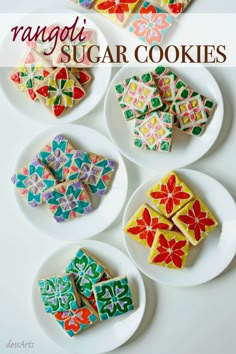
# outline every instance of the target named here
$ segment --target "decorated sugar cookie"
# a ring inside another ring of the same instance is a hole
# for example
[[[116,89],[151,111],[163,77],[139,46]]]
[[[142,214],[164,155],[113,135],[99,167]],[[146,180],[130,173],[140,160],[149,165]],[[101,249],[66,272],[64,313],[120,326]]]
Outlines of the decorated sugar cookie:
[[[90,255],[86,250],[80,249],[76,254],[69,264],[66,268],[66,273],[72,274],[74,278],[76,287],[79,292],[87,298],[89,298],[92,294],[93,289],[92,288],[93,284],[95,284],[100,281],[104,274],[105,270],[101,263],[94,258],[94,256]]]
[[[184,182],[178,177],[176,173],[172,171],[163,178],[146,193],[147,195],[161,212],[165,217],[169,218],[175,214],[179,210],[184,207],[187,203],[193,199],[193,194]]]
[[[133,18],[130,26],[129,31],[133,33],[137,37],[150,46],[158,45],[161,44],[165,37],[169,31],[174,20],[172,16],[164,12],[163,10],[147,1],[145,1],[140,8],[138,12]]]
[[[155,0],[158,5],[162,7],[164,11],[168,12],[175,16],[177,16],[185,10],[192,0]]]
[[[137,118],[135,123],[134,134],[134,145],[139,148],[147,150],[167,152],[171,152],[172,142],[173,115],[169,113],[165,112],[157,111],[152,112]]]
[[[42,300],[45,307],[46,312],[54,314],[61,311],[77,310],[80,306],[80,299],[75,289],[73,277],[69,275],[60,276],[43,279],[40,279],[38,282]]]
[[[207,237],[209,233],[213,231],[218,225],[218,223],[216,219],[212,213],[202,201],[198,198],[189,203],[174,216],[172,220],[190,242],[194,246],[198,245],[201,241]]]
[[[94,285],[93,289],[95,296],[99,316],[101,321],[113,318],[126,313],[134,309],[134,306],[130,288],[128,282],[127,276],[119,276],[121,277],[114,278],[107,281],[104,281]]]
[[[147,204],[143,204],[136,212],[126,225],[124,229],[125,233],[146,247],[151,247],[156,233],[159,229],[166,230],[171,230],[173,226],[173,223],[161,215]]]
[[[46,203],[49,209],[52,213],[54,218],[57,222],[62,222],[81,216],[85,215],[92,212],[92,207],[89,195],[83,186],[79,181],[74,180],[61,183],[54,187],[54,189],[50,191],[45,193]]]
[[[94,9],[100,13],[106,16],[107,18],[115,23],[120,26],[124,26],[132,14],[134,12],[140,1],[141,0],[98,0],[95,4]]]
[[[92,76],[88,70],[79,68],[71,68],[71,71],[73,74],[77,79],[82,86],[87,86],[92,80]]]
[[[70,310],[61,312],[57,312],[54,316],[57,321],[70,337],[75,336],[73,335],[78,334],[84,330],[88,328],[98,320],[98,314],[84,297],[80,296],[81,304],[79,308],[75,310]]]
[[[38,87],[36,91],[38,97],[41,102],[56,118],[60,117],[64,114],[72,109],[84,98],[86,94],[84,90],[78,81],[72,73],[66,68],[62,67],[52,72]]]
[[[22,65],[17,68],[13,69],[13,71],[10,76],[10,80],[14,83],[16,87],[30,99],[33,101],[37,100],[36,89],[40,83],[44,81],[50,74],[54,70],[48,66],[48,62],[47,62],[34,51],[33,50],[27,54],[23,61]]]
[[[115,169],[116,164],[114,160],[105,157],[100,155],[95,154],[91,152],[86,153],[80,151],[76,151],[73,156],[72,163],[68,175],[68,180],[79,179],[83,183],[87,185],[92,194],[104,195],[111,182]]]
[[[34,160],[17,171],[12,178],[12,182],[14,183],[17,190],[26,200],[29,205],[33,207],[37,207],[37,206],[42,204],[45,200],[44,193],[48,190],[56,185],[56,180],[47,167],[42,164],[38,159]]]
[[[75,150],[67,138],[61,134],[60,134],[52,139],[52,141],[45,146],[43,148],[38,155],[38,157],[43,164],[47,166],[55,177],[60,181],[64,181],[68,175],[70,166],[71,166],[73,154]]]
[[[151,249],[149,254],[148,263],[164,267],[175,269],[183,269],[185,265],[189,249],[189,242],[181,233],[172,231],[159,230],[156,235]]]
[[[200,136],[203,132],[206,125],[213,114],[215,106],[215,104],[212,100],[187,87],[183,87],[179,92],[174,101],[171,107],[171,111],[175,116],[175,126],[180,130],[188,134],[196,136]]]
[[[152,73],[148,73],[138,76],[134,76],[123,81],[122,83],[115,85],[115,90],[116,94],[120,107],[125,119],[128,121],[132,119],[137,118],[147,113],[152,111],[157,110],[162,107],[162,102],[159,93],[152,75]]]
[[[93,291],[92,294],[87,299],[92,307],[93,307],[96,312],[98,311],[95,298]],[[108,280],[112,278],[112,276],[107,272],[109,271],[105,270],[102,277],[99,281],[100,282]]]

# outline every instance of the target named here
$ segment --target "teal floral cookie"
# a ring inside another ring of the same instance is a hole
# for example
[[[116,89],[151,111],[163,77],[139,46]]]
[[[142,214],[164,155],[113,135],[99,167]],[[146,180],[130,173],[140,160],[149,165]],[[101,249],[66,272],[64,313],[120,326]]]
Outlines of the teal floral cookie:
[[[127,276],[122,276],[124,277],[119,277],[102,282],[99,283],[93,286],[93,289],[96,301],[99,316],[101,321],[105,320],[110,319],[117,316],[122,315],[134,309],[134,306],[130,288],[129,286]]]

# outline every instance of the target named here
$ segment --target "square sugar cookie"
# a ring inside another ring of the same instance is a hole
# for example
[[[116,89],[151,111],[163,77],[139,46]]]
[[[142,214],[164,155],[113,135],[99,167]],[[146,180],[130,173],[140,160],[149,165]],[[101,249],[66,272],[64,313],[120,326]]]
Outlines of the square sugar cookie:
[[[166,229],[171,230],[173,226],[172,222],[161,215],[155,210],[145,203],[139,208],[125,226],[124,231],[125,233],[146,247],[151,247],[157,230],[162,229]]]
[[[75,288],[73,277],[69,275],[65,275],[63,276],[56,276],[44,279],[40,279],[38,282],[42,300],[47,313],[51,313],[53,314],[62,311],[76,310],[81,306],[80,298]]]
[[[193,199],[193,194],[191,190],[187,186],[177,175],[173,170],[163,178],[146,193],[146,194],[152,201],[155,205],[162,213],[165,217],[169,218],[173,216],[177,211],[184,207],[187,203]]]
[[[178,75],[168,68],[160,65],[161,66],[156,67],[153,73],[153,76],[157,85],[162,101],[167,107],[166,106],[166,111],[170,110],[172,104],[181,88],[187,86],[186,84]]]
[[[152,247],[149,254],[148,263],[168,268],[175,269],[183,269],[185,265],[189,249],[189,241],[179,232],[169,231],[163,230],[159,230],[156,234]]]
[[[79,82],[71,72],[67,68],[63,67],[55,70],[43,81],[38,86],[36,90],[37,95],[40,101],[56,118],[60,117],[67,112],[74,108],[84,98],[86,94],[84,90]]]
[[[134,306],[131,291],[129,286],[127,276],[122,276],[105,281],[104,281],[94,285],[93,288],[94,293],[98,310],[98,313],[101,321],[113,318],[126,313],[134,309]]]
[[[93,307],[96,312],[98,311],[95,298],[93,291],[92,293],[87,299],[92,307]],[[106,281],[112,278],[111,274],[105,269],[105,270],[102,277],[99,281],[100,282]]]
[[[212,213],[204,203],[198,198],[189,203],[174,216],[172,220],[190,242],[194,246],[198,245],[201,241],[207,237],[209,233],[213,231],[218,225],[218,223],[216,219]]]
[[[165,112],[158,111],[154,111],[136,119],[134,131],[134,145],[139,148],[147,150],[166,152],[170,152],[172,145],[172,137],[173,123],[174,119],[172,114]]]
[[[160,45],[166,36],[170,29],[172,25],[174,20],[172,16],[165,12],[160,8],[154,5],[147,1],[145,1],[140,8],[133,18],[128,30],[149,46]]]
[[[44,192],[49,190],[55,186],[57,182],[56,180],[47,167],[42,164],[38,159],[34,159],[34,160],[17,171],[12,178],[12,182],[14,183],[17,190],[25,199],[30,206],[35,207],[42,204],[45,200]]]
[[[54,70],[49,66],[48,62],[44,60],[44,58],[39,55],[33,50],[28,52],[25,58],[23,59],[22,64],[18,67],[13,69],[12,73],[10,75],[10,79],[19,90],[27,96],[30,100],[35,101],[37,100],[36,90],[39,84],[45,80]]]
[[[52,141],[42,148],[38,155],[39,160],[48,167],[57,180],[64,181],[68,175],[70,166],[71,166],[73,154],[75,150],[73,146],[65,136],[61,134],[59,134],[53,138]]]
[[[173,16],[177,16],[185,10],[192,0],[155,0],[156,3],[163,8],[163,10],[173,15]]]
[[[71,337],[82,332],[83,330],[87,329],[92,325],[98,320],[98,315],[97,313],[85,298],[80,295],[81,304],[79,308],[75,310],[70,310],[61,312],[57,312],[54,316],[57,321],[70,337]]]
[[[187,87],[183,87],[176,96],[175,100],[172,104],[170,112],[175,115],[175,126],[180,130],[185,133],[196,136],[200,136],[203,132],[205,127],[209,120],[212,116],[215,108],[215,103],[210,99]]]
[[[126,23],[140,2],[140,0],[108,0],[110,1],[104,0],[97,0],[95,3],[94,8],[97,12],[103,15],[104,15],[110,20],[122,27],[125,26]]]
[[[152,111],[157,110],[162,107],[162,103],[160,95],[153,78],[152,73],[149,72],[144,74],[134,76],[123,81],[122,83],[115,85],[115,91],[120,107],[125,119],[128,121],[132,119],[137,118],[147,113]]]
[[[63,222],[81,216],[83,216],[93,211],[91,203],[90,198],[87,192],[79,181],[73,180],[75,181],[69,181],[58,184],[54,189],[47,192],[45,194],[46,203],[49,209],[52,213],[54,218],[57,222]]]
[[[68,180],[78,179],[87,186],[92,194],[104,195],[106,192],[110,184],[115,171],[116,165],[115,161],[104,156],[95,154],[91,152],[86,152],[76,151],[73,156],[72,163],[68,175]]]
[[[104,274],[105,269],[103,265],[92,255],[90,255],[87,251],[83,249],[79,249],[74,258],[70,262],[66,268],[66,272],[72,275],[75,281],[75,286],[76,284],[77,291],[87,298],[91,297],[93,290],[93,285],[100,281]]]

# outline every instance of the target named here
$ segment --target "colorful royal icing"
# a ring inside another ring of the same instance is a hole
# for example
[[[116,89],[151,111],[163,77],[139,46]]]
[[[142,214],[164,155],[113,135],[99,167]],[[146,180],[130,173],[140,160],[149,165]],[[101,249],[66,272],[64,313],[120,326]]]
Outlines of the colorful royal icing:
[[[104,15],[115,23],[121,26],[124,26],[127,21],[135,10],[138,5],[140,1],[141,0],[97,0],[95,4],[94,9],[100,13]]]
[[[148,263],[168,268],[175,269],[183,269],[185,265],[189,249],[189,243],[187,239],[179,232],[159,230],[156,235],[151,249],[149,254]]]
[[[147,150],[167,152],[171,152],[172,140],[173,119],[173,115],[169,113],[158,111],[154,111],[136,119],[134,131],[134,146]]]
[[[173,223],[161,215],[147,204],[143,204],[136,212],[132,217],[127,224],[124,229],[125,233],[146,247],[151,247],[156,233],[160,229],[166,229],[171,230],[173,226]]]
[[[129,30],[131,32],[141,40],[150,46],[159,45],[163,40],[169,31],[174,20],[172,16],[163,12],[159,7],[155,6],[149,2],[145,1],[140,8],[138,12],[133,18]]]
[[[87,185],[92,194],[104,195],[105,194],[110,183],[115,170],[115,161],[99,155],[90,152],[88,153],[79,151],[75,151],[71,165],[68,176],[68,180],[79,179],[83,183]]]
[[[48,63],[43,60],[37,53],[32,50],[32,51],[28,53],[24,60],[23,64],[19,67],[13,70],[13,72],[10,76],[10,80],[14,83],[19,90],[27,95],[27,97],[33,101],[37,100],[36,87],[37,89],[38,85],[48,77],[52,71],[52,68],[48,67]]]
[[[210,99],[187,87],[183,87],[179,92],[176,98],[171,107],[171,111],[175,116],[175,126],[182,131],[188,134],[196,136],[200,136],[203,132],[205,127],[212,115],[215,107],[215,103]]]
[[[155,0],[158,5],[162,7],[164,11],[168,12],[175,16],[177,16],[185,10],[192,0]]]
[[[40,162],[37,158],[30,163],[26,165],[22,168],[16,172],[12,178],[12,181],[15,185],[18,191],[26,200],[29,205],[33,207],[36,207],[41,204],[45,201],[44,194],[45,192],[56,185],[56,180],[47,167],[40,163]]]
[[[70,337],[71,337],[81,332],[92,325],[92,324],[98,320],[98,316],[89,304],[85,299],[81,297],[81,304],[79,309],[60,312],[57,312],[54,316],[57,321]]]
[[[162,102],[157,88],[153,78],[152,73],[148,73],[138,76],[134,76],[125,80],[122,83],[115,85],[115,90],[120,107],[125,119],[128,121],[135,118],[139,117],[147,113],[158,109],[162,106]]]
[[[189,203],[174,216],[172,220],[190,242],[194,246],[198,245],[201,241],[207,237],[209,233],[213,231],[218,225],[218,223],[214,216],[211,212],[201,200],[197,198]]]
[[[95,298],[93,291],[92,294],[86,299],[88,300],[90,304],[96,312],[98,311]],[[111,279],[111,275],[106,271],[105,271],[102,277],[99,281],[100,282],[105,281]]]
[[[75,68],[71,68],[71,71],[72,73],[77,79],[82,86],[86,86],[87,85],[91,82],[92,78],[91,74],[85,69]]]
[[[89,298],[92,294],[93,289],[93,285],[100,281],[104,273],[104,267],[84,250],[80,249],[70,263],[66,268],[66,273],[72,274],[74,278],[77,290],[87,298]]]
[[[75,77],[67,68],[63,67],[64,68],[59,68],[49,75],[38,87],[36,91],[37,95],[39,99],[54,116],[58,118],[63,114],[70,110],[82,100],[86,95],[84,90],[78,81]]]
[[[110,319],[117,316],[122,315],[134,309],[132,297],[127,277],[126,276],[122,277],[118,277],[104,282],[101,282],[93,286],[93,289],[95,296],[99,316],[101,321],[105,320]]]
[[[92,207],[90,199],[88,194],[81,183],[77,181],[71,181],[58,184],[54,189],[49,192],[45,192],[45,197],[46,203],[53,215],[55,220],[58,222],[62,222],[81,216],[85,215],[92,212]]]
[[[146,193],[147,195],[161,212],[165,217],[169,218],[173,215],[180,209],[184,207],[193,197],[193,193],[191,191],[183,181],[178,177],[176,173],[172,171],[163,178]]]
[[[47,166],[55,177],[60,181],[64,181],[68,175],[70,166],[71,166],[73,154],[75,150],[71,144],[66,137],[61,134],[59,134],[48,144],[42,149],[38,155],[38,157],[43,164]]]
[[[54,314],[58,312],[63,311],[75,310],[79,308],[80,304],[80,300],[74,290],[73,279],[68,275],[58,277],[53,277],[45,279],[40,279],[38,282],[42,300],[45,307],[46,312]]]

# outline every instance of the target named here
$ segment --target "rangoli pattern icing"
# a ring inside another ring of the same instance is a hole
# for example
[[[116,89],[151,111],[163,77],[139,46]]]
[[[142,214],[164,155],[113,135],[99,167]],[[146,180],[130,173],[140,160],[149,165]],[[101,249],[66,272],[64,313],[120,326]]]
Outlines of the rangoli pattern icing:
[[[59,68],[49,75],[38,87],[36,91],[37,95],[39,99],[50,112],[57,118],[61,116],[70,110],[82,100],[86,95],[84,90],[78,81],[75,77],[67,68],[63,67],[64,68]]]
[[[197,198],[190,202],[173,217],[173,221],[190,242],[191,244],[195,246],[200,243],[203,239],[207,237],[209,233],[213,231],[218,225],[218,223],[216,219],[209,209],[205,205],[201,200]]]
[[[92,289],[93,285],[100,281],[104,273],[104,267],[96,260],[85,251],[82,249],[80,249],[74,258],[66,268],[66,273],[72,274],[74,278],[77,290],[87,298],[89,298],[92,294]]]
[[[71,181],[58,184],[54,189],[49,192],[45,192],[45,197],[47,205],[52,213],[54,218],[58,222],[62,222],[81,216],[85,215],[92,212],[92,207],[90,199],[88,194],[81,183],[77,181]]]
[[[42,149],[38,155],[38,157],[44,165],[48,166],[53,175],[60,181],[64,181],[68,175],[70,166],[71,166],[73,154],[75,150],[71,144],[66,137],[61,134],[59,134],[48,144]]]
[[[93,291],[91,295],[91,296],[86,299],[88,300],[90,304],[97,313],[98,311],[95,298]],[[105,271],[102,277],[99,281],[99,282],[106,281],[110,279],[111,279],[111,275],[105,270]]]
[[[73,284],[73,279],[68,275],[58,277],[53,277],[46,279],[40,279],[38,282],[42,300],[45,307],[46,312],[54,314],[61,311],[65,311],[74,310],[78,309],[80,305],[80,301],[75,292]]]
[[[211,100],[195,91],[184,86],[179,92],[176,98],[171,107],[171,111],[175,116],[175,126],[182,131],[186,133],[191,135],[198,136],[202,134],[206,125],[213,114],[215,103]]]
[[[75,68],[71,68],[71,71],[72,73],[77,79],[82,86],[86,86],[87,85],[91,82],[92,78],[92,76],[89,72],[89,71],[85,69]]]
[[[171,151],[172,143],[173,116],[173,115],[167,112],[155,111],[140,117],[136,119],[134,131],[134,145],[137,147],[148,150],[156,151],[169,152]]]
[[[185,10],[192,0],[155,0],[157,4],[163,8],[163,10],[164,10],[170,13],[175,16],[177,16]]]
[[[45,201],[44,194],[45,192],[56,185],[56,180],[47,167],[41,164],[39,160],[35,159],[30,163],[26,165],[22,168],[16,172],[12,178],[12,182],[14,183],[17,190],[26,200],[29,205],[33,207],[36,207],[41,204]]]
[[[132,217],[127,224],[124,229],[125,233],[146,247],[151,247],[156,233],[159,229],[164,230],[171,230],[173,226],[173,223],[161,215],[147,204],[143,204],[136,212]]]
[[[113,318],[117,316],[122,315],[134,309],[133,301],[127,277],[119,277],[94,285],[93,288],[96,300],[98,311],[99,316],[101,321]]]
[[[57,312],[54,316],[57,321],[70,337],[71,337],[81,332],[92,325],[93,323],[97,321],[98,317],[95,312],[91,307],[85,300],[81,298],[81,305],[79,309],[60,312]]]
[[[14,69],[11,75],[10,74],[10,79],[21,92],[27,95],[27,97],[33,101],[37,100],[36,89],[40,83],[46,79],[50,74],[52,72],[52,68],[48,67],[48,63],[45,62],[42,58],[38,56],[36,52],[33,51],[28,53],[24,60],[23,64],[19,67]]]
[[[193,194],[184,182],[178,177],[176,173],[172,171],[168,174],[148,191],[147,195],[161,212],[165,217],[169,218],[173,215],[193,198]]]
[[[103,156],[92,153],[91,152],[87,153],[79,151],[76,151],[74,154],[72,164],[69,171],[68,178],[69,180],[78,179],[83,183],[87,185],[92,194],[104,195],[106,193],[107,189],[110,184],[115,170],[116,164],[114,160],[107,158]]]
[[[125,119],[128,121],[143,115],[147,113],[158,109],[162,106],[162,102],[157,88],[153,78],[152,73],[148,73],[138,76],[134,76],[125,80],[123,83],[118,84],[115,86],[115,90],[120,107]]]
[[[144,42],[150,46],[157,45],[161,44],[161,43],[169,31],[173,22],[173,17],[170,15],[163,12],[159,7],[155,6],[149,2],[145,1],[142,5],[138,12],[133,18],[129,30],[131,32]]]
[[[135,10],[140,1],[141,0],[98,0],[95,4],[94,9],[108,18],[117,24],[121,26],[124,26],[127,21]]]
[[[148,262],[151,264],[174,269],[182,269],[184,268],[189,249],[189,241],[180,233],[171,231],[159,230],[156,235],[149,255]]]

